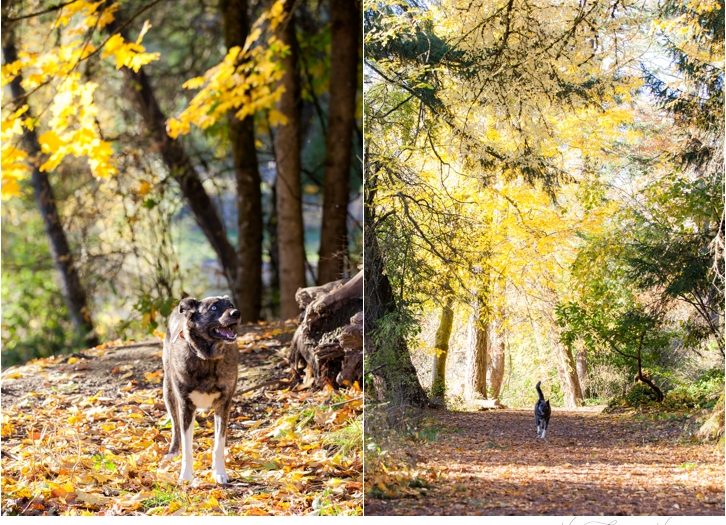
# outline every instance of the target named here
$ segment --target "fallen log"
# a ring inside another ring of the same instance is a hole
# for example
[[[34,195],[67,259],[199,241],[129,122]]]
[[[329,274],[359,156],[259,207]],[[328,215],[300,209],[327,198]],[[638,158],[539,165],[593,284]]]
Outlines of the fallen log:
[[[319,388],[327,384],[337,387],[349,386],[362,380],[363,357],[363,271],[347,281],[336,281],[320,286],[299,289],[296,294],[296,299],[302,312],[300,323],[291,342],[289,359],[291,366],[297,377],[305,387],[312,386]]]

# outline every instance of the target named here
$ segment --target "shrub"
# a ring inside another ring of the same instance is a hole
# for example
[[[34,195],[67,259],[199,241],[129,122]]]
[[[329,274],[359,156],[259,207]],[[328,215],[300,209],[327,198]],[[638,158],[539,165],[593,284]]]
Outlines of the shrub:
[[[710,409],[714,407],[724,388],[724,373],[722,369],[710,369],[703,373],[695,382],[687,384],[682,384],[677,386],[667,393],[665,401],[666,406],[673,409],[690,408],[694,408],[698,409],[703,408]]]
[[[624,396],[624,399],[628,406],[636,408],[641,406],[650,404],[657,401],[656,395],[650,387],[642,383],[638,382],[633,385]]]

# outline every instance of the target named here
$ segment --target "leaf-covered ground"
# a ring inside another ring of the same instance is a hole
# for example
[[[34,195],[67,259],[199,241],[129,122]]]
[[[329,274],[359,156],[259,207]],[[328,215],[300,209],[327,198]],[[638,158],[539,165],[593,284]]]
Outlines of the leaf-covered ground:
[[[532,413],[528,410],[503,410],[473,413],[467,412],[426,411],[412,438],[383,446],[370,442],[365,448],[378,451],[366,459],[365,515],[724,515],[724,458],[721,449],[712,444],[700,444],[681,437],[688,418],[674,417],[658,418],[633,414],[604,414],[592,409],[554,410],[546,441],[536,439]]]
[[[231,484],[218,487],[210,476],[213,423],[212,412],[198,412],[194,436],[195,484],[186,487],[176,484],[181,459],[162,460],[170,441],[170,428],[162,396],[161,346],[157,343],[120,346],[106,345],[76,355],[42,359],[2,372],[2,513],[27,515],[84,514],[230,514],[264,515],[273,514],[362,514],[362,394],[357,388],[343,392],[290,389],[284,346],[295,326],[277,323],[245,326],[238,342],[241,350],[240,376],[228,433],[227,470]]]

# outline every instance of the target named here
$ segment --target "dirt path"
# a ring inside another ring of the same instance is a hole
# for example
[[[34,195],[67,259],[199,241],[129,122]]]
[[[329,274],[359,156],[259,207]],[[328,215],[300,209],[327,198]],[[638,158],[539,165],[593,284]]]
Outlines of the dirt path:
[[[419,443],[406,453],[416,460],[428,485],[417,496],[398,499],[379,499],[366,497],[365,515],[724,515],[724,458],[713,445],[688,443],[680,439],[683,420],[654,421],[637,416],[609,415],[590,408],[575,411],[555,410],[546,441],[536,439],[530,410],[503,410],[477,413],[463,412],[429,411],[426,415],[442,430],[435,441]]]

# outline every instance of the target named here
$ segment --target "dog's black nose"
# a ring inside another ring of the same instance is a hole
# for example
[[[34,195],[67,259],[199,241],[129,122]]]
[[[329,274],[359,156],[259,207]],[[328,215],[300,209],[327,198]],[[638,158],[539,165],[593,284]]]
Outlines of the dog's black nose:
[[[230,316],[234,318],[240,318],[240,311],[236,309],[235,309],[230,312]]]

